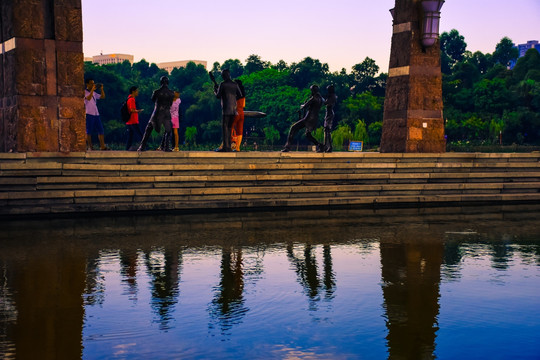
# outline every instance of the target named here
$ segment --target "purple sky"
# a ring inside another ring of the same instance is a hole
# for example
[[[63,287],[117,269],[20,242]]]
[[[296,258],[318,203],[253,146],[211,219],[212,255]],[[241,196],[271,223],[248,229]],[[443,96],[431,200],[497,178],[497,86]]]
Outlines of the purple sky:
[[[227,59],[238,59],[245,63],[245,59],[252,54],[257,54],[264,60],[274,63],[282,59],[288,63],[297,62],[308,56],[329,64],[331,72],[345,68],[350,72],[352,66],[363,61],[368,56],[374,59],[382,71],[387,72],[392,28],[391,16],[388,10],[394,6],[396,0],[335,0],[331,1],[309,0],[231,0],[227,1],[207,0],[82,0],[84,36],[83,50],[87,57],[103,53],[124,53],[134,55],[136,62],[143,58],[150,62],[160,62],[182,60],[207,60],[210,68],[215,61],[222,62]],[[540,0],[446,0],[441,14],[441,32],[456,28],[465,38],[469,51],[493,52],[497,43],[506,35],[518,44],[531,40],[540,40]]]

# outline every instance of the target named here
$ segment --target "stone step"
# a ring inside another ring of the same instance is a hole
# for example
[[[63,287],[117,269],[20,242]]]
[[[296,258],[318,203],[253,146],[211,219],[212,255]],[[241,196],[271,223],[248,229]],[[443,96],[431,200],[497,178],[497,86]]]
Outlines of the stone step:
[[[129,201],[130,196],[118,198],[113,202],[109,201],[87,202],[72,202],[65,200],[57,203],[43,202],[32,202],[11,207],[3,206],[0,210],[0,214],[13,216],[22,215],[56,214],[63,213],[114,212],[127,212],[131,214],[135,211],[208,210],[244,208],[256,209],[261,208],[294,207],[341,207],[360,206],[379,207],[445,205],[463,206],[469,204],[533,203],[537,205],[540,201],[540,194],[447,194],[445,195],[400,195],[378,196],[352,197],[273,198],[224,200],[203,198],[202,200],[176,201],[163,201],[157,202],[152,199],[148,201]]]
[[[322,154],[306,152],[292,152],[288,153],[272,152],[246,152],[217,154],[210,151],[177,152],[169,153],[150,151],[142,153],[121,151],[93,151],[95,152],[53,153],[0,153],[0,163],[49,162],[72,163],[98,163],[121,164],[188,164],[211,163],[233,163],[237,161],[244,162],[249,159],[250,162],[313,163],[347,162],[352,160],[356,162],[379,163],[435,162],[439,163],[450,162],[468,163],[475,162],[536,162],[540,161],[540,152],[524,153],[503,153],[499,154],[471,153],[417,154],[389,154],[354,152],[339,152],[328,154]]]
[[[210,152],[184,152],[176,153],[148,152],[142,153],[109,151],[65,154],[50,153],[0,154],[0,215],[32,214],[66,212],[153,210],[184,209],[251,208],[281,206],[312,206],[389,205],[417,204],[456,204],[460,201],[495,203],[502,201],[521,202],[537,201],[540,193],[540,153],[524,154],[406,154],[334,153],[330,154],[258,152],[217,154]]]
[[[130,198],[130,202],[150,196],[155,201],[180,201],[206,198],[212,200],[229,198],[233,199],[283,197],[299,198],[304,197],[318,197],[333,196],[340,197],[382,196],[401,193],[407,195],[452,194],[490,193],[499,194],[508,192],[529,193],[540,193],[540,182],[532,183],[467,183],[445,184],[392,184],[370,185],[300,186],[290,186],[210,187],[186,188],[150,188],[142,189],[132,188],[112,189],[104,190],[100,189],[80,190],[43,190],[0,193],[0,201],[7,201],[8,205],[28,200],[63,201],[71,198],[74,202],[83,201],[115,201],[120,198]]]

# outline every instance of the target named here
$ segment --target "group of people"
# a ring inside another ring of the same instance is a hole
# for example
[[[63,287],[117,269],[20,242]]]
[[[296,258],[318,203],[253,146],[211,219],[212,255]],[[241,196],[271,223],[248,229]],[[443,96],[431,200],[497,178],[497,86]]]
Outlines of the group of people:
[[[180,92],[169,89],[169,78],[163,75],[160,79],[160,88],[154,91],[151,98],[155,105],[149,121],[143,134],[139,126],[139,114],[144,109],[137,109],[136,100],[138,93],[138,86],[132,86],[129,91],[129,95],[126,103],[130,118],[126,121],[127,133],[126,151],[132,148],[134,135],[139,135],[142,139],[137,151],[145,151],[149,138],[154,130],[159,133],[163,125],[164,130],[159,151],[179,151],[179,136],[178,131],[181,117],[180,102]],[[300,119],[291,126],[286,143],[281,152],[290,151],[293,140],[298,131],[304,128],[306,136],[316,147],[316,152],[332,152],[331,130],[334,118],[334,108],[337,98],[333,84],[327,87],[327,99],[323,98],[317,85],[311,85],[311,95],[307,102],[301,105]],[[232,80],[229,69],[224,69],[221,73],[223,80],[219,85],[215,83],[214,90],[215,96],[221,101],[222,115],[222,144],[214,151],[221,152],[239,151],[243,133],[245,99],[245,90],[240,80]],[[104,131],[97,107],[96,100],[105,98],[105,92],[102,84],[95,84],[93,79],[87,79],[85,93],[87,149],[92,150],[92,134],[97,133],[101,150],[110,150],[106,145],[104,139]],[[323,143],[318,142],[312,135],[318,124],[319,112],[323,105],[327,106],[324,122],[324,139]],[[171,150],[171,143],[174,133],[174,148]]]
[[[168,88],[169,80],[165,75],[160,78],[161,87],[153,92],[152,96],[152,100],[155,104],[154,110],[143,134],[139,126],[139,114],[144,109],[137,109],[136,98],[138,95],[138,86],[132,86],[129,90],[129,95],[126,101],[127,110],[129,114],[126,120],[127,137],[126,146],[126,150],[132,150],[134,134],[141,137],[141,142],[137,150],[145,152],[147,143],[153,130],[160,131],[162,125],[165,129],[159,150],[165,151],[179,151],[179,135],[178,131],[181,117],[180,105],[181,101],[179,91],[173,91]],[[97,133],[100,144],[100,150],[111,150],[106,145],[104,139],[104,129],[100,117],[96,101],[105,98],[105,92],[102,84],[95,84],[93,79],[89,78],[86,81],[85,98],[87,146],[87,150],[93,150],[92,139],[92,135]],[[174,148],[171,150],[171,142],[174,133]]]

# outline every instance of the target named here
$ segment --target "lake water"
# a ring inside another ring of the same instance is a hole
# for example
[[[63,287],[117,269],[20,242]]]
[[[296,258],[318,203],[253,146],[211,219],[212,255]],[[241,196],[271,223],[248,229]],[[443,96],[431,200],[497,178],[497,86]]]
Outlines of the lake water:
[[[0,359],[411,359],[540,359],[540,206],[525,206],[376,210],[335,210],[133,216],[37,220],[6,220],[0,223]]]

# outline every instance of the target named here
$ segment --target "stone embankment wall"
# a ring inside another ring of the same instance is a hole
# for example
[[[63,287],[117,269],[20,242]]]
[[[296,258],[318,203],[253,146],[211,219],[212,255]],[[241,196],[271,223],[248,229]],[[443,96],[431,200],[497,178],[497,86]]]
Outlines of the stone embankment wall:
[[[78,214],[97,212],[129,212],[167,210],[205,211],[220,209],[239,209],[320,207],[324,208],[341,207],[465,206],[471,204],[496,204],[530,202],[540,203],[540,153],[518,154],[403,154],[347,153],[318,154],[314,153],[275,153],[249,152],[217,154],[210,152],[185,152],[175,153],[147,152],[140,154],[133,152],[105,152],[0,154],[0,217],[65,213]]]

